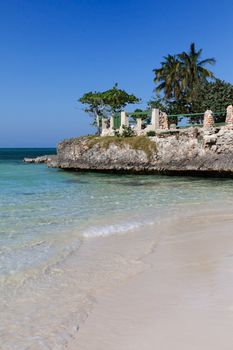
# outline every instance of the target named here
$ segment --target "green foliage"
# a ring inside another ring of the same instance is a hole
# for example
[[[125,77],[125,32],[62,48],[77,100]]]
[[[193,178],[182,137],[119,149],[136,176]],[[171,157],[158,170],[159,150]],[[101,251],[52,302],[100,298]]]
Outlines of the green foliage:
[[[156,135],[155,131],[148,131],[147,134],[148,137],[152,137]]]
[[[168,111],[168,101],[165,97],[161,97],[159,94],[155,94],[157,95],[152,99],[148,101],[148,106],[150,109],[155,108],[156,108],[162,111],[167,113]]]
[[[176,114],[187,113],[187,109],[186,104],[182,99],[180,100],[171,100],[164,97],[162,97],[158,95],[155,95],[157,96],[149,101],[148,102],[148,107],[151,108],[157,108],[164,112],[168,114]],[[176,118],[171,122],[177,122]]]
[[[171,99],[169,98],[174,98],[178,99],[181,98],[182,94],[181,81],[181,69],[180,62],[178,58],[178,55],[171,55],[169,54],[168,56],[164,57],[164,61],[161,62],[161,67],[152,71],[156,74],[155,75],[154,81],[157,85],[156,90],[156,92],[161,93],[159,92],[163,91],[166,98]]]
[[[186,112],[191,112],[193,104],[197,97],[197,93],[196,86],[201,83],[206,82],[210,79],[214,79],[213,73],[204,66],[208,65],[212,65],[216,62],[214,58],[209,58],[201,60],[202,49],[196,50],[194,42],[192,43],[188,52],[184,52],[174,55],[169,55],[164,57],[164,61],[161,62],[161,67],[153,70],[155,74],[154,82],[157,84],[156,89],[157,93],[163,92],[166,99],[170,102],[182,101],[182,105],[186,110]],[[176,109],[177,105],[172,107]]]
[[[221,80],[217,79],[213,82],[204,82],[196,86],[196,99],[193,103],[192,108],[196,113],[205,111],[208,109],[212,110],[215,114],[215,122],[225,122],[225,114],[217,114],[217,112],[221,112],[226,110],[227,106],[231,105],[233,101],[233,85]],[[190,119],[191,122],[202,122],[203,117],[195,117]]]
[[[97,120],[97,116],[102,117],[104,116],[105,105],[104,104],[102,93],[94,91],[96,92],[88,92],[83,95],[78,101],[81,103],[85,105],[84,111],[88,113],[93,119],[92,125],[97,127],[97,132],[98,136],[100,134],[101,122],[101,120],[98,126]]]
[[[114,136],[119,137],[121,137],[121,135],[119,131],[120,130],[115,130],[114,132]]]
[[[122,130],[123,128],[121,135],[123,137],[130,137],[134,136],[134,132],[133,129],[129,126],[127,126],[123,125]]]
[[[157,97],[152,100],[148,102],[148,105],[155,108],[159,105],[161,110],[171,115],[176,114],[185,114],[190,112],[197,113],[204,113],[207,109],[211,109],[215,114],[215,118],[216,122],[221,122],[225,120],[225,115],[217,115],[216,112],[221,112],[226,110],[227,106],[233,104],[233,85],[221,80],[217,79],[212,82],[205,82],[199,83],[194,87],[195,91],[196,97],[192,104],[192,109],[187,111],[187,106],[185,100],[170,100],[165,98]],[[189,121],[191,123],[202,123],[203,119],[203,115],[199,116],[191,117]],[[178,118],[169,119],[170,123],[176,122],[177,124]]]
[[[97,114],[101,116],[103,113],[104,107],[104,103],[102,93],[94,91],[96,92],[88,92],[83,95],[78,101],[87,106],[85,108],[84,110],[85,112]]]
[[[130,126],[127,126],[123,125],[122,128],[123,129],[121,134],[119,130],[115,130],[114,134],[116,135],[114,136],[121,137],[130,137],[135,136],[135,134],[133,130]]]
[[[119,89],[118,88],[116,83],[115,86],[112,88],[103,92],[102,95],[103,100],[105,105],[109,110],[109,112],[113,114],[122,111],[127,104],[132,104],[139,103],[140,99],[136,97],[136,96],[132,94],[128,94],[125,90]]]
[[[215,112],[224,110],[233,103],[233,85],[224,81],[218,79],[214,82],[200,84],[196,87],[197,91],[197,100],[194,102],[193,107],[197,112],[202,112],[208,109],[210,109]]]
[[[129,116],[135,121],[138,119],[136,118],[141,118],[143,120],[147,119],[148,116],[144,113],[146,112],[141,109],[137,109],[139,108],[135,109],[134,112]]]
[[[97,116],[109,118],[109,116],[114,114],[123,110],[127,104],[132,104],[139,103],[140,99],[136,97],[136,96],[132,94],[128,94],[125,90],[119,89],[116,83],[113,88],[102,92],[89,92],[84,94],[78,101],[85,105],[84,111],[90,114],[94,119],[94,124]]]
[[[181,79],[181,85],[183,90],[182,93],[188,104],[192,104],[195,100],[197,96],[195,88],[197,84],[205,82],[209,79],[213,79],[214,77],[213,73],[204,66],[209,65],[214,65],[216,62],[214,58],[208,58],[201,61],[202,49],[196,51],[195,45],[196,44],[192,43],[188,53],[184,52],[178,55],[178,60],[180,61]]]

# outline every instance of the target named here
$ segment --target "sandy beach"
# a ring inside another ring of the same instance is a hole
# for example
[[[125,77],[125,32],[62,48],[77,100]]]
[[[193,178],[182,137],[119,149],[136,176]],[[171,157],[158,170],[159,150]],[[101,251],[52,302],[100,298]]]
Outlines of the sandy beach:
[[[173,220],[160,229],[159,236],[152,231],[105,238],[105,249],[110,250],[114,249],[120,256],[128,255],[133,263],[140,265],[138,273],[110,289],[102,290],[85,322],[80,327],[76,339],[66,347],[70,349],[91,350],[187,350],[232,350],[233,338],[233,237],[232,233],[233,216],[230,208],[211,208],[183,214],[183,219]]]

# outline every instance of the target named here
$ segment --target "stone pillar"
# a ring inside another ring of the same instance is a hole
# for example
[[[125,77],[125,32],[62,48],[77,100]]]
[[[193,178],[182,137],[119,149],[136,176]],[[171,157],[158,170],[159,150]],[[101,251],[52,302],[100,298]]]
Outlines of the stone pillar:
[[[112,115],[110,118],[110,129],[113,130],[114,128],[114,118]]]
[[[102,130],[106,130],[108,125],[108,119],[104,118],[102,118]]]
[[[155,128],[155,130],[159,129],[159,127],[160,113],[159,109],[157,109],[153,108],[152,111],[151,119],[151,123],[153,127],[154,130]]]
[[[233,127],[233,106],[231,105],[230,104],[227,108],[226,120],[225,121],[228,127]]]
[[[139,131],[141,131],[142,127],[142,118],[137,118],[136,122],[137,121],[136,129]]]
[[[128,117],[125,111],[122,111],[121,114],[121,130],[123,126],[123,125],[128,126],[129,126],[129,122]]]
[[[162,112],[160,112],[159,119],[159,128],[163,130],[170,128],[168,126],[168,117],[166,113]]]
[[[204,115],[204,120],[203,127],[206,128],[210,128],[214,127],[215,122],[214,121],[213,112],[211,110],[207,110]]]

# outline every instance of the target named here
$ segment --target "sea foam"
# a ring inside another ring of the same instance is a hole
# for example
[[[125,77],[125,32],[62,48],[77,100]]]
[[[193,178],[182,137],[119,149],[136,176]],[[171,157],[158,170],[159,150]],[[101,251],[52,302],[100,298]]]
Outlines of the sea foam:
[[[147,222],[147,221],[134,222],[130,221],[120,224],[115,224],[99,226],[95,227],[91,227],[83,232],[82,235],[85,238],[89,238],[102,237],[116,234],[121,233],[127,233],[125,232],[136,230],[143,226],[148,225],[152,225],[155,223],[151,221]]]

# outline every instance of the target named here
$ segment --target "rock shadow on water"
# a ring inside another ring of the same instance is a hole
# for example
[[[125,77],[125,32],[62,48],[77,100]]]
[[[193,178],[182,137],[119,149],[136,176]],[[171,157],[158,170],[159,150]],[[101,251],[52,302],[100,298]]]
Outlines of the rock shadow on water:
[[[126,186],[126,187],[130,186],[131,187],[156,187],[160,186],[163,184],[160,182],[152,182],[154,181],[148,182],[144,182],[136,180],[126,181],[113,181],[109,180],[104,182],[110,184],[115,185]]]
[[[169,188],[173,189],[178,188],[184,188],[188,186],[189,184],[189,182],[188,181],[178,182],[156,181],[158,180],[152,181],[132,180],[128,180],[128,182],[125,178],[125,180],[105,180],[104,182],[111,185],[116,185],[128,187],[139,187],[164,188]]]
[[[77,183],[78,184],[88,184],[89,182],[84,180],[76,179],[68,179],[63,181],[65,182],[63,183],[68,183],[73,184]]]
[[[28,196],[32,196],[36,194],[35,192],[22,192],[21,195]]]

